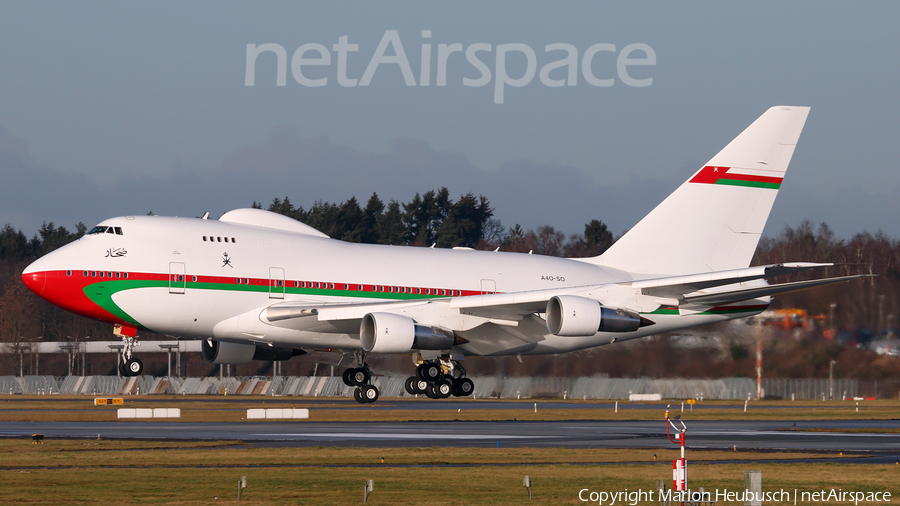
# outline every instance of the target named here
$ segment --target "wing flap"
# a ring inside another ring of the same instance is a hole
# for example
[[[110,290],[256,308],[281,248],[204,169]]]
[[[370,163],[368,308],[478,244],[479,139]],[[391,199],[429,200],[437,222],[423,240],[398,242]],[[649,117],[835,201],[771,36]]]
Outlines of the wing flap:
[[[684,297],[684,304],[695,304],[718,305],[753,299],[761,297],[803,290],[810,288],[845,282],[851,280],[870,277],[875,275],[855,275],[839,277],[762,286],[713,293],[693,295]]]
[[[630,283],[631,287],[640,289],[642,294],[660,298],[681,300],[688,294],[702,290],[716,287],[740,283],[819,268],[833,266],[831,263],[810,263],[797,262],[753,267],[742,269],[720,271],[681,276],[667,277],[635,281]]]

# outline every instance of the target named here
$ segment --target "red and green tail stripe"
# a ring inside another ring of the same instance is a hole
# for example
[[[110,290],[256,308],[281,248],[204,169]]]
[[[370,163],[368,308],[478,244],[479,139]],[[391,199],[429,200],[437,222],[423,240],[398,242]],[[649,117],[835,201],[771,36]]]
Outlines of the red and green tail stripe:
[[[693,177],[690,181],[691,183],[712,184],[737,186],[761,188],[772,189],[778,190],[783,180],[781,177],[763,176],[732,173],[728,172],[733,168],[728,167],[712,166],[706,166]]]

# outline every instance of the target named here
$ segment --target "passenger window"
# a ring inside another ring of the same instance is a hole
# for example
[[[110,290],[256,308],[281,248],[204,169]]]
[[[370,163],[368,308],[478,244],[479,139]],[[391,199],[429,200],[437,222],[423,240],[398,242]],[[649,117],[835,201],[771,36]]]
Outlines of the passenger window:
[[[88,271],[83,271],[83,277],[88,277]]]
[[[116,279],[119,279],[121,274],[122,273],[116,272],[115,275]]]
[[[236,239],[232,237],[231,240],[232,243],[236,243]]]
[[[128,274],[127,272],[123,274],[124,279],[128,279]]]
[[[71,270],[67,270],[66,272],[67,276],[71,276],[72,275],[72,271]]]
[[[203,236],[203,241],[206,242],[207,242],[207,237],[205,236]]]

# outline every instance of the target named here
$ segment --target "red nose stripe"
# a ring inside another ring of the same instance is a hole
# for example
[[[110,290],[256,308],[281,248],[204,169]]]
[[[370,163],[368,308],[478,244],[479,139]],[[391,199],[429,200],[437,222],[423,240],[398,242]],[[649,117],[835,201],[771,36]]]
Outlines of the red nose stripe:
[[[46,272],[41,271],[39,272],[33,272],[22,275],[22,281],[27,287],[37,295],[41,296],[46,284]]]
[[[66,275],[66,271],[44,271],[23,275],[23,280],[28,287],[47,301],[64,309],[82,316],[112,323],[120,323],[121,319],[110,313],[90,300],[84,293],[84,288],[92,282],[97,282],[97,279]],[[28,283],[40,283],[42,291],[38,291]],[[26,281],[25,277],[31,277],[40,281]]]

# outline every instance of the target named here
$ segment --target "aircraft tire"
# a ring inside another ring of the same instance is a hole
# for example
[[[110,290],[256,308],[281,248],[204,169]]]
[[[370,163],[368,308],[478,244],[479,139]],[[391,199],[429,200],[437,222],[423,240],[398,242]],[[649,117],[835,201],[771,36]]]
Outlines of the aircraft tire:
[[[437,392],[436,388],[436,384],[430,383],[429,383],[425,391],[426,396],[431,399],[439,399],[441,398],[439,393]]]
[[[131,358],[125,362],[125,367],[129,374],[129,376],[139,376],[143,370],[143,366],[141,360],[137,358]]]
[[[351,376],[351,375],[354,370],[353,368],[348,368],[343,371],[342,376],[343,383],[347,386],[356,386],[352,383]]]
[[[353,396],[355,400],[359,403],[364,403],[366,402],[362,396],[362,391],[361,387],[354,388],[354,392]]]
[[[130,375],[129,371],[125,368],[125,362],[124,360],[120,362],[119,361],[118,368],[119,374],[124,377],[129,377]]]
[[[417,376],[421,379],[426,381],[433,382],[439,379],[442,373],[440,365],[436,363],[429,363],[427,362],[422,364],[417,367]]]
[[[370,374],[367,368],[352,368],[350,375],[350,380],[353,384],[357,386],[361,386],[367,384],[370,378]]]
[[[416,376],[411,376],[406,379],[405,384],[405,388],[406,392],[410,395],[416,395],[419,393],[417,389],[417,384],[419,380]]]
[[[439,398],[447,398],[451,396],[453,391],[453,385],[449,379],[445,379],[435,383],[434,389]]]
[[[361,392],[361,397],[363,401],[369,403],[373,403],[377,401],[379,397],[379,392],[377,388],[373,385],[365,385],[360,388]]]
[[[423,380],[417,379],[417,380],[414,386],[417,393],[418,394],[425,394],[429,385],[429,383],[428,382]]]
[[[471,379],[465,378],[460,378],[453,381],[453,396],[466,397],[472,395],[474,391],[474,384]]]

